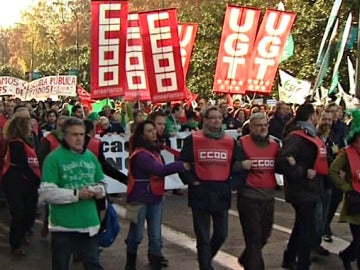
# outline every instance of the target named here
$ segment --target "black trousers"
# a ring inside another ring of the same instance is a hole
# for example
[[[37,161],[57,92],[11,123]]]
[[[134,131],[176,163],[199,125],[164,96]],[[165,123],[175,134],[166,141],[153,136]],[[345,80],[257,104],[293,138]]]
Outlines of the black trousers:
[[[360,225],[353,224],[349,224],[351,233],[352,235],[352,240],[348,247],[342,252],[344,257],[350,261],[352,261],[357,260],[358,266],[360,263]]]
[[[10,245],[13,250],[21,247],[26,232],[30,230],[34,223],[36,211],[38,194],[37,196],[37,187],[26,181],[26,179],[11,178],[5,178],[3,184],[3,189],[7,199],[8,204],[11,217],[9,240]]]
[[[287,249],[284,254],[284,260],[291,262],[295,262],[297,256],[297,270],[309,270],[311,262],[310,260],[311,250],[314,245],[316,234],[315,214],[316,202],[300,202],[298,203],[291,203],[295,211],[295,220],[294,225],[287,247]]]
[[[195,231],[197,246],[197,254],[199,266],[200,270],[208,270],[212,269],[211,261],[224,242],[227,236],[228,232],[228,210],[217,211],[213,211],[200,209],[193,207],[192,210],[194,231]],[[213,234],[210,239],[210,231],[211,219],[213,226]]]
[[[267,242],[267,240],[270,236],[274,219],[274,199],[270,200],[261,200],[249,198],[240,195],[238,198],[237,204],[240,221],[242,228],[245,241],[245,248],[239,258],[239,260],[246,270],[261,270],[265,269],[262,254],[262,249]]]

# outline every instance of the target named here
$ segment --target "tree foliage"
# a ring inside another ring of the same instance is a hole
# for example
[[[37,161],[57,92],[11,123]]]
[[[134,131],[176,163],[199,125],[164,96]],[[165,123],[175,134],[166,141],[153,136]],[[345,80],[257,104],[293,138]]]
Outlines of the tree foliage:
[[[85,85],[89,87],[90,61],[90,33],[91,29],[90,18],[90,0],[40,0],[22,14],[22,22],[9,29],[0,29],[0,75],[11,72],[19,73],[24,78],[26,72],[39,71],[44,75],[66,74],[71,69],[76,68],[80,71],[79,78]],[[276,8],[279,0],[226,0],[130,0],[130,11],[140,11],[165,8],[177,8],[179,21],[186,22],[197,22],[199,26],[196,42],[187,79],[188,89],[205,97],[212,97],[212,86],[226,5],[231,4],[261,8],[263,14],[267,8]],[[295,44],[295,55],[279,66],[298,78],[314,82],[317,72],[314,63],[316,59],[324,30],[334,1],[324,0],[285,0],[286,10],[295,12],[297,16],[292,32]],[[342,30],[349,12],[353,12],[354,21],[358,19],[359,0],[344,0],[339,17]],[[345,60],[340,69],[340,79],[346,86],[348,77]],[[358,57],[356,50],[346,51],[345,56],[349,56],[354,59]],[[329,77],[325,81],[325,86],[331,84]]]

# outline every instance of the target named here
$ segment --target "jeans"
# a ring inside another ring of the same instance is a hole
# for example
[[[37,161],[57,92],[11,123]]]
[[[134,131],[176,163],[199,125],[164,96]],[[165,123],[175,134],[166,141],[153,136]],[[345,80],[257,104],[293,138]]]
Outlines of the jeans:
[[[79,249],[81,256],[84,270],[102,270],[103,268],[100,264],[99,260],[99,256],[98,235],[91,237],[87,233],[67,232],[52,232],[52,240],[51,244],[52,256],[52,270],[69,270],[69,265],[70,257],[75,247]]]
[[[153,255],[157,255],[161,256],[162,252],[162,238],[161,229],[163,209],[163,201],[159,201],[161,202],[144,204],[138,213],[137,222],[136,224],[131,221],[128,235],[126,241],[127,247],[127,251],[131,253],[136,253],[139,245],[142,242],[145,220],[146,220],[148,228],[148,238],[149,242],[148,247],[148,253]]]
[[[309,270],[311,262],[310,259],[311,249],[314,245],[315,238],[316,234],[315,218],[315,214],[316,202],[300,202],[298,203],[291,203],[295,211],[295,220],[294,227],[291,234],[284,257],[284,260],[291,262],[295,262],[298,256],[297,266],[297,270]]]
[[[196,235],[197,249],[197,254],[199,265],[200,270],[208,270],[212,269],[211,263],[212,259],[216,254],[219,249],[224,242],[227,236],[228,232],[228,210],[218,211],[213,211],[200,209],[193,207],[192,210],[194,230]],[[210,240],[210,218],[212,218],[213,226],[213,234]]]
[[[245,248],[238,261],[248,270],[261,270],[265,269],[262,253],[262,249],[265,245],[271,233],[274,217],[274,200],[261,200],[249,198],[242,196],[238,197],[238,210],[245,241]]]
[[[330,189],[326,189],[321,199],[317,202],[315,211],[316,229],[316,237],[314,245],[315,248],[320,246],[321,245],[322,237],[324,233],[325,228],[328,215],[331,197],[332,190]]]

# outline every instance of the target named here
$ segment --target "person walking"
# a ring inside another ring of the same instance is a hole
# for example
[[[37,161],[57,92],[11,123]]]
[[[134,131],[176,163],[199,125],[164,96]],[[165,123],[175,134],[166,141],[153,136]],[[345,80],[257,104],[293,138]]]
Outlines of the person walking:
[[[10,246],[13,255],[20,256],[27,255],[22,245],[30,243],[25,234],[31,229],[35,219],[37,200],[37,190],[40,183],[41,173],[36,152],[33,146],[31,136],[31,119],[29,114],[28,117],[15,117],[9,121],[6,127],[5,136],[7,143],[7,150],[5,156],[5,161],[2,172],[3,176],[2,188],[6,196],[9,207],[11,218],[9,237]]]
[[[330,166],[330,176],[336,187],[343,191],[345,194],[342,201],[342,206],[339,219],[339,222],[348,223],[352,237],[351,243],[343,250],[339,254],[345,270],[352,270],[351,262],[356,260],[357,268],[360,269],[360,209],[352,213],[348,208],[350,203],[345,199],[349,196],[357,198],[360,202],[360,180],[359,176],[360,164],[360,109],[356,109],[351,112],[353,117],[351,127],[346,139],[348,146],[341,149],[339,154]]]
[[[250,134],[240,138],[238,144],[244,157],[241,163],[242,168],[248,172],[245,181],[245,185],[237,190],[237,206],[241,225],[245,241],[245,248],[238,260],[245,270],[261,270],[265,269],[264,260],[262,256],[262,249],[270,236],[274,219],[274,208],[275,200],[274,200],[276,184],[275,173],[275,160],[279,152],[279,144],[274,140],[268,136],[268,121],[266,115],[262,113],[255,113],[250,118],[249,124]]]
[[[209,106],[204,109],[202,113],[203,121],[203,129],[192,133],[184,140],[184,144],[179,159],[192,164],[192,169],[180,174],[181,180],[188,185],[188,204],[192,209],[193,224],[196,237],[197,255],[200,270],[208,270],[212,269],[212,260],[226,239],[228,232],[228,211],[230,207],[231,195],[231,188],[229,184],[229,179],[234,161],[240,159],[239,153],[234,139],[226,134],[222,128],[222,115],[220,109],[216,106]],[[211,220],[213,224],[213,233],[210,239],[210,230]]]
[[[137,251],[143,237],[145,219],[148,226],[148,234],[149,242],[148,251],[151,269],[156,270],[161,269],[162,257],[162,250],[161,227],[163,209],[164,181],[164,177],[171,174],[182,172],[186,169],[190,169],[190,165],[180,161],[176,161],[168,164],[164,164],[160,154],[157,135],[155,125],[152,121],[146,120],[138,125],[131,139],[131,144],[128,173],[127,203],[128,211],[127,215],[131,222],[126,240],[127,250],[127,258],[125,270],[136,270],[136,265]]]
[[[315,124],[315,110],[311,104],[304,104],[299,106],[294,117],[290,120],[285,128],[286,133],[284,134],[283,145],[276,160],[276,170],[280,173],[284,175],[285,199],[291,204],[295,211],[295,220],[288,244],[283,257],[282,267],[287,269],[308,270],[311,264],[310,256],[316,235],[315,214],[316,204],[320,199],[323,192],[323,185],[324,178],[328,173],[328,167],[326,147],[321,139],[317,136]]]
[[[96,200],[102,199],[105,195],[105,189],[101,182],[104,178],[101,166],[94,154],[88,150],[84,150],[85,128],[83,121],[75,117],[69,117],[62,123],[61,134],[62,140],[60,146],[49,154],[45,159],[43,166],[43,176],[39,191],[40,197],[50,204],[49,227],[51,238],[52,270],[65,270],[69,269],[69,263],[71,254],[75,247],[80,247],[80,253],[84,269],[87,270],[103,270],[99,260],[98,232],[100,227],[100,221],[96,204]]]

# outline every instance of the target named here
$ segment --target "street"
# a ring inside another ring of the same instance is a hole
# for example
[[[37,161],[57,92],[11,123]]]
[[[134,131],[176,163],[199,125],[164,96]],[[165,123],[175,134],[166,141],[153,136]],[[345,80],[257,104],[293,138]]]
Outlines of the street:
[[[184,196],[177,196],[168,191],[165,196],[165,205],[163,225],[163,253],[169,260],[169,270],[198,269],[196,255],[196,247],[192,224],[191,212],[187,205],[186,191]],[[50,235],[46,238],[41,238],[40,234],[41,224],[41,216],[36,222],[30,245],[26,247],[27,257],[12,257],[8,243],[9,221],[9,215],[7,207],[1,206],[0,211],[0,270],[23,270],[27,269],[46,270],[51,269]],[[278,190],[275,207],[275,222],[271,236],[263,251],[266,269],[281,269],[282,254],[285,248],[292,227],[294,215],[291,206],[283,201],[283,192]],[[229,235],[221,250],[214,259],[214,269],[219,270],[234,269],[232,270],[242,269],[236,261],[244,246],[243,238],[236,208],[236,197],[234,193],[232,207],[229,213]],[[124,269],[126,258],[126,246],[124,242],[128,229],[128,221],[124,219],[125,210],[124,205],[124,193],[112,198],[115,204],[116,210],[120,217],[121,233],[112,246],[103,250],[101,254],[101,261],[104,269],[111,270]],[[337,253],[347,245],[351,238],[347,224],[337,223],[337,215],[332,225],[332,229],[335,236],[333,243],[323,243],[324,247],[330,250],[331,254],[327,257],[318,257],[312,264],[311,269],[342,269],[342,265]],[[147,237],[145,236],[140,247],[137,262],[137,269],[144,270],[150,269],[147,260]],[[71,264],[70,270],[82,269],[81,264]]]

